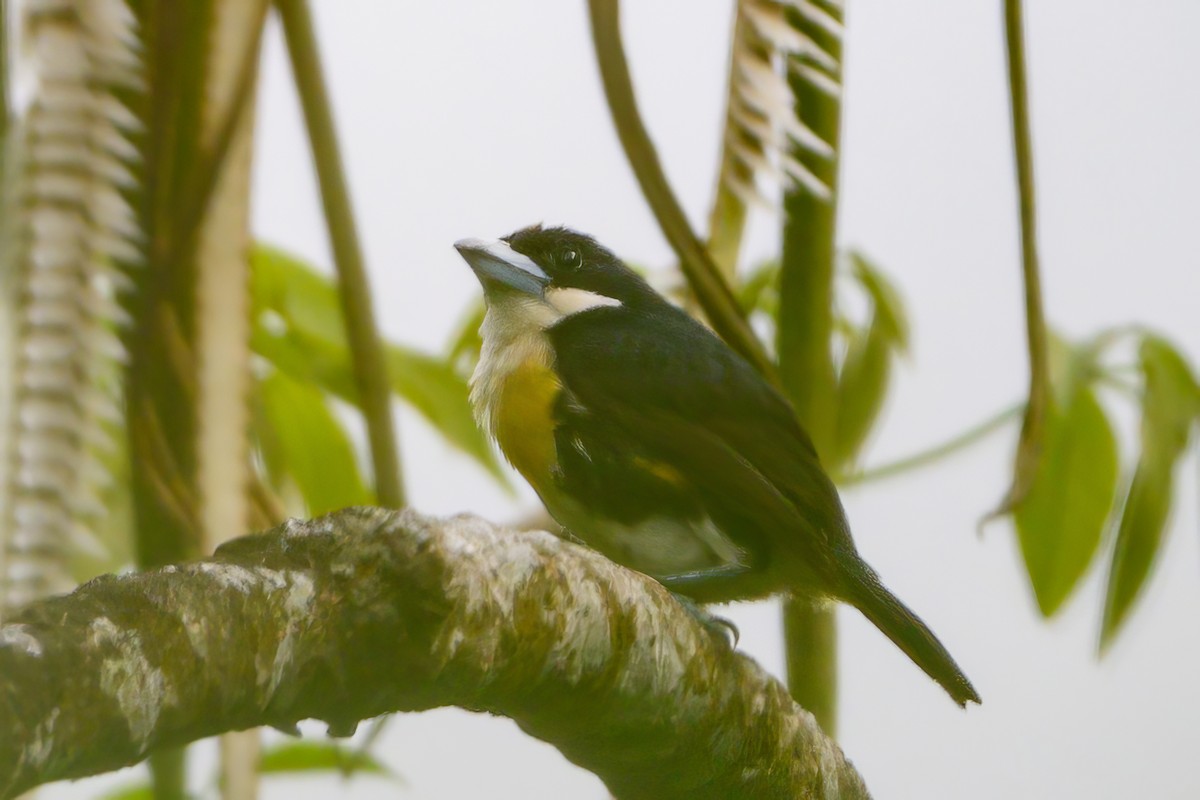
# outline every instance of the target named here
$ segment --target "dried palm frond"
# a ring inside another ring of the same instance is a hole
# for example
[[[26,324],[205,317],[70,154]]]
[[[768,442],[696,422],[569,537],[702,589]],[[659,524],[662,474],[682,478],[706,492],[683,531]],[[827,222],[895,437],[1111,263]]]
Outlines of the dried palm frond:
[[[123,0],[30,0],[23,9],[24,48],[30,81],[29,101],[11,133],[7,157],[3,241],[0,376],[0,601],[0,609],[70,585],[68,557],[81,540],[90,541],[88,521],[105,512],[98,495],[108,476],[100,456],[110,444],[110,428],[120,420],[116,371],[125,354],[115,331],[125,318],[116,295],[129,282],[122,268],[140,261],[138,224],[123,194],[136,183],[131,168],[137,152],[129,137],[139,123],[117,98],[117,92],[139,87],[140,66],[134,16]]]
[[[732,275],[747,205],[769,205],[760,189],[760,180],[769,179],[793,186],[826,200],[831,189],[794,155],[797,150],[822,158],[832,158],[834,148],[802,122],[795,106],[788,77],[803,81],[835,97],[840,94],[840,66],[836,58],[789,22],[789,12],[838,37],[842,26],[832,14],[811,0],[739,0],[736,7],[729,73],[728,99],[716,198],[710,223],[710,243],[717,261]]]

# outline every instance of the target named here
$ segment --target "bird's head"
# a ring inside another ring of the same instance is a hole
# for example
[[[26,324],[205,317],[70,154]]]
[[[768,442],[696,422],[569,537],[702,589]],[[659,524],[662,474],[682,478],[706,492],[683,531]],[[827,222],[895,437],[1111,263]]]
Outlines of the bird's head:
[[[455,247],[473,270],[482,284],[489,306],[515,299],[522,304],[534,303],[542,307],[556,319],[597,308],[635,305],[657,297],[643,279],[627,267],[610,251],[590,236],[562,227],[544,228],[539,225],[522,229],[498,240],[463,239],[455,243]]]

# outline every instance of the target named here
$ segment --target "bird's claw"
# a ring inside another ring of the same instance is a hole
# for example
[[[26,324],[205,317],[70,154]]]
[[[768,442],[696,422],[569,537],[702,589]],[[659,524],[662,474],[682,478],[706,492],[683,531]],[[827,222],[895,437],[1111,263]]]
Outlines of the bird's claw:
[[[740,631],[733,622],[725,618],[711,614],[687,596],[672,592],[672,594],[684,609],[711,634],[729,644],[731,648],[736,648],[740,638]]]

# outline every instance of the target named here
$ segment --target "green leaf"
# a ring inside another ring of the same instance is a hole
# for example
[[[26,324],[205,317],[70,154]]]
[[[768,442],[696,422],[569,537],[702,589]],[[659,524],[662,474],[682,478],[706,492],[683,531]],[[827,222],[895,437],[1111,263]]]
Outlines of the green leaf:
[[[403,397],[451,443],[486,467],[490,473],[506,487],[510,487],[509,479],[497,460],[493,449],[475,421],[468,397],[469,391],[466,380],[447,362],[397,345],[390,345],[387,350],[389,373],[394,391]]]
[[[749,316],[755,312],[763,312],[773,319],[777,319],[778,305],[778,282],[780,267],[780,260],[776,258],[764,261],[753,267],[742,281],[737,290],[738,301],[744,313]]]
[[[251,349],[294,380],[316,387],[354,406],[358,407],[358,396],[346,350],[326,341],[306,335],[296,330],[288,330],[278,333],[259,328],[251,332]]]
[[[107,793],[100,796],[99,800],[154,800],[154,793],[152,787],[147,783],[135,783],[119,787]]]
[[[851,329],[844,334],[848,342],[847,349],[838,377],[838,403],[837,426],[831,463],[840,470],[854,461],[875,424],[882,409],[890,381],[892,364],[896,355],[908,350],[909,330],[903,305],[898,293],[885,276],[861,254],[852,251],[848,256],[853,275],[870,300],[870,315],[864,331]]]
[[[471,305],[451,340],[448,355],[449,363],[469,372],[477,362],[482,348],[482,341],[479,331],[486,313],[486,307],[483,301],[479,299]]]
[[[831,462],[839,471],[854,462],[882,409],[890,379],[893,349],[880,325],[872,324],[865,333],[860,331],[850,335],[847,352],[838,377],[837,391],[838,399],[837,428]]]
[[[332,742],[300,742],[287,742],[275,747],[264,749],[261,756],[260,771],[263,775],[274,774],[335,771],[344,774],[363,773],[392,778],[397,777],[393,771],[370,754],[344,747]]]
[[[312,516],[348,506],[372,504],[375,498],[362,479],[351,442],[341,424],[328,406],[325,395],[316,387],[294,380],[282,372],[276,371],[260,381],[258,395],[262,410],[261,419],[267,427],[263,438],[270,443],[264,454],[270,473],[285,474],[295,482]]]
[[[278,249],[262,245],[255,245],[251,258],[253,296],[255,300],[255,310],[259,312],[269,310],[280,316],[290,327],[316,338],[345,347],[345,333],[336,285],[331,277],[323,275],[304,262]]]
[[[1186,361],[1170,343],[1156,336],[1146,336],[1140,346],[1140,358],[1144,381],[1141,432],[1141,452],[1121,517],[1111,564],[1101,628],[1100,650],[1105,651],[1125,621],[1152,570],[1154,561],[1162,543],[1171,506],[1175,466],[1186,446],[1192,425],[1200,413],[1200,389]]]
[[[910,339],[910,330],[904,305],[900,293],[883,272],[860,252],[850,250],[848,257],[852,274],[871,298],[873,309],[873,323],[881,328],[888,341],[893,343],[898,352],[907,352]]]
[[[1076,385],[1064,405],[1052,402],[1048,415],[1043,449],[1028,493],[1013,512],[1021,551],[1040,611],[1047,618],[1058,610],[1085,573],[1098,549],[1115,494],[1118,471],[1117,443],[1108,419],[1090,387]]]
[[[358,398],[335,285],[331,278],[318,274],[308,265],[273,248],[257,246],[252,258],[256,312],[251,341],[253,351],[299,382],[314,385],[356,406]],[[504,485],[508,486],[508,479],[485,435],[475,424],[469,404],[467,379],[454,369],[452,360],[441,360],[394,344],[387,346],[388,372],[393,392],[412,406],[452,445],[476,460]]]

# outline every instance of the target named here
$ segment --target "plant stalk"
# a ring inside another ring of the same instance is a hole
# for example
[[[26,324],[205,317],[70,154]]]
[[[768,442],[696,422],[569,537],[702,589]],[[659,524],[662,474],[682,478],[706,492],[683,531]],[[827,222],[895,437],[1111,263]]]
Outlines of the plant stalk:
[[[213,20],[211,2],[179,3],[145,0],[133,4],[144,40],[147,92],[129,94],[130,107],[138,109],[146,131],[139,143],[142,167],[135,202],[145,242],[145,268],[128,271],[134,288],[125,298],[134,321],[123,333],[130,356],[126,379],[126,424],[130,453],[130,478],[136,524],[135,539],[138,567],[148,568],[199,556],[201,543],[196,500],[197,442],[196,388],[193,359],[196,331],[195,308],[196,269],[194,246],[180,246],[194,239],[202,212],[189,219],[200,172],[208,38]],[[182,800],[186,795],[186,754],[178,747],[154,752],[149,763],[155,800]]]
[[[384,349],[374,317],[369,284],[348,189],[328,93],[323,74],[310,7],[306,0],[276,0],[275,4],[282,23],[294,77],[308,131],[339,282],[339,292],[360,403],[368,433],[378,501],[385,507],[402,508],[406,503],[395,431]]]
[[[777,345],[782,383],[802,425],[811,437],[819,455],[830,457],[836,426],[836,385],[832,350],[838,157],[818,158],[800,148],[793,148],[793,155],[831,190],[828,198],[817,197],[799,185],[788,189],[784,198],[785,216],[779,289],[780,297]],[[800,705],[812,712],[828,735],[836,736],[836,620],[832,606],[818,607],[804,600],[788,600],[783,607],[789,690]],[[838,150],[841,116],[841,102],[793,74],[788,76],[798,117],[815,134]],[[787,22],[842,63],[841,38],[789,11]],[[841,465],[826,463],[826,468],[836,473]]]
[[[844,476],[838,482],[840,486],[855,485],[889,478],[930,465],[961,451],[999,430],[1022,413],[1024,409],[1024,403],[1018,403],[1001,411],[963,432],[937,445],[891,462]]]
[[[1024,48],[1022,3],[1018,0],[1005,0],[1005,26],[1015,163],[1019,197],[1020,227],[1025,310],[1030,372],[1030,388],[1017,449],[1013,483],[994,515],[1007,512],[1020,503],[1027,493],[1034,477],[1044,437],[1045,421],[1051,399],[1049,373],[1047,333],[1044,313],[1036,237],[1036,220],[1034,174]]]
[[[148,759],[151,775],[151,785],[154,800],[187,800],[186,783],[186,746],[160,749],[151,754]]]
[[[695,234],[670,186],[638,110],[620,33],[619,0],[589,0],[588,4],[595,52],[605,93],[619,138],[644,195],[664,234],[680,261],[682,269],[704,312],[719,335],[772,381],[778,382],[776,370],[742,312],[726,280],[703,244]]]

